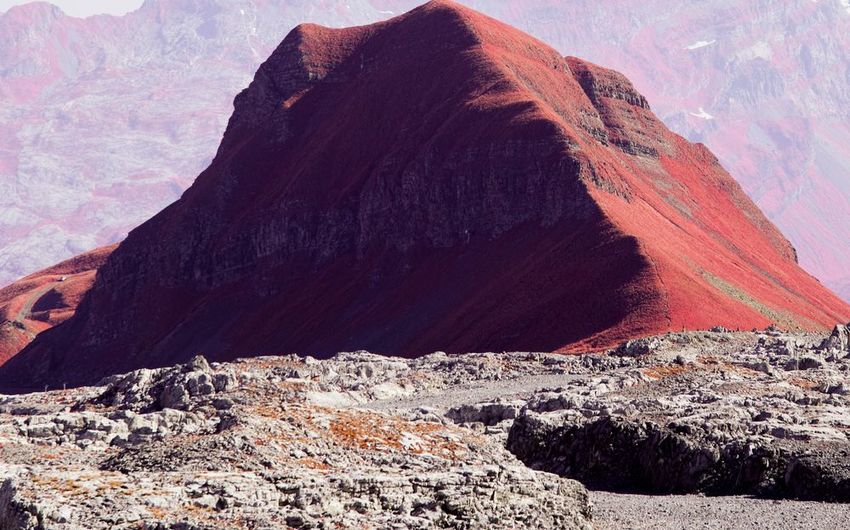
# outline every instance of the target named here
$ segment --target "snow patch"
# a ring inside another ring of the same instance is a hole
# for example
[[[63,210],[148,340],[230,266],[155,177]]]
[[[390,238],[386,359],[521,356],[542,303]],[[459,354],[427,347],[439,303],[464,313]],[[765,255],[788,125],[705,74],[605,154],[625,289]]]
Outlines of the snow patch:
[[[850,14],[850,0],[839,0],[840,5],[843,7],[848,14]]]
[[[706,41],[702,40],[686,46],[684,49],[689,50],[694,50],[708,46],[716,43],[716,39],[710,41]],[[850,2],[850,0],[846,1]]]
[[[692,113],[694,112],[688,113],[692,116],[703,119],[708,120],[713,120],[714,116],[706,112],[703,107],[699,107],[697,113]]]

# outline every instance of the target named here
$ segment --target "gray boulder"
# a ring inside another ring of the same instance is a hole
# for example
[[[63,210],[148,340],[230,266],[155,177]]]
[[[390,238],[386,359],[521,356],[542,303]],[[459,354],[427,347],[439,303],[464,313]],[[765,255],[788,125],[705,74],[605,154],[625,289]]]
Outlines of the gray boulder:
[[[820,349],[826,351],[833,351],[846,352],[850,353],[850,322],[846,325],[836,325],[830,336],[825,339],[820,345]]]

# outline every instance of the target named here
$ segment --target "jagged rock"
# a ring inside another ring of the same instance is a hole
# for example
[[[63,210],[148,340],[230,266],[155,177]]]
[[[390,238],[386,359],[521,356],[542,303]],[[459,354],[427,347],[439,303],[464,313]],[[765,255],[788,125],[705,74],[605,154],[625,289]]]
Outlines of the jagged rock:
[[[0,416],[0,480],[6,481],[0,492],[0,528],[12,530],[133,528],[188,529],[236,528],[248,521],[253,528],[319,528],[323,526],[387,528],[529,528],[590,530],[590,506],[585,489],[576,482],[526,468],[507,451],[498,439],[455,425],[434,410],[418,409],[416,413],[377,412],[329,403],[319,395],[355,395],[347,404],[363,404],[385,395],[374,389],[391,381],[410,392],[449,388],[457,381],[497,381],[492,374],[555,373],[563,365],[546,356],[517,354],[515,360],[530,359],[505,369],[502,358],[487,354],[464,358],[435,356],[414,360],[388,359],[361,352],[341,355],[322,363],[290,357],[264,357],[248,361],[210,366],[201,357],[181,366],[131,372],[105,381],[105,387],[11,397],[5,406],[36,412],[35,416]],[[69,412],[42,414],[50,402],[76,402]],[[504,402],[503,416],[516,411],[520,403]],[[305,376],[283,378],[282,374]]]
[[[481,403],[461,406],[452,408],[446,412],[446,416],[456,423],[469,423],[478,422],[488,426],[492,426],[507,420],[511,420],[517,417],[519,412],[526,403],[523,401],[516,401],[506,402],[498,401],[491,403]]]
[[[143,412],[168,408],[186,410],[201,400],[207,399],[219,392],[223,392],[234,387],[237,383],[233,375],[226,372],[215,372],[202,356],[196,356],[188,363],[175,367],[152,370],[142,369],[120,376],[111,377],[102,382],[107,389],[92,402],[100,404],[107,404],[138,412]]]
[[[649,337],[626,341],[613,351],[612,354],[617,356],[636,357],[646,355],[651,353],[661,345],[661,340],[656,337]]]
[[[711,423],[701,430],[690,425],[661,426],[653,422],[606,417],[583,423],[567,422],[561,425],[550,423],[530,414],[518,418],[509,434],[508,449],[533,468],[552,472],[579,480],[593,488],[620,491],[641,491],[649,493],[687,493],[700,492],[727,495],[750,494],[848,502],[850,498],[849,468],[843,463],[847,453],[847,444],[823,447],[813,450],[802,447],[793,449],[742,437],[727,438],[721,433],[713,432]],[[836,462],[831,466],[812,467],[814,458],[819,462]]]
[[[524,353],[452,355],[437,354],[415,359],[384,358],[365,352],[342,353],[324,362],[292,356],[265,357],[213,365],[200,361],[154,370],[140,370],[105,380],[104,386],[0,398],[0,480],[9,481],[0,490],[0,519],[11,529],[27,528],[96,529],[132,525],[171,530],[229,528],[248,520],[257,528],[312,527],[330,523],[343,527],[408,528],[590,528],[593,523],[584,489],[568,477],[580,477],[595,486],[649,492],[739,493],[829,501],[848,500],[848,373],[845,359],[825,361],[816,369],[784,371],[788,358],[772,345],[794,342],[798,358],[821,359],[820,336],[781,332],[765,341],[760,334],[696,332],[661,336],[650,353],[629,357]],[[169,386],[181,389],[180,409],[162,407],[161,393]],[[505,449],[505,442],[523,461],[554,474],[530,470]]]
[[[794,370],[808,370],[820,368],[824,366],[824,362],[822,359],[812,356],[804,356],[798,359],[790,359],[784,364],[784,369],[789,371]]]
[[[850,322],[846,325],[836,325],[830,336],[823,341],[820,346],[820,350],[846,352],[850,353]]]
[[[850,483],[843,463],[850,448],[843,425],[850,417],[846,395],[850,381],[838,360],[824,360],[814,338],[773,330],[773,342],[753,334],[749,346],[738,343],[741,334],[729,334],[731,342],[697,339],[699,334],[690,334],[688,340],[670,335],[656,349],[639,357],[639,376],[633,370],[590,379],[571,381],[558,390],[535,394],[512,425],[508,435],[508,448],[530,466],[580,480],[595,488],[648,493],[674,493],[748,494],[846,502],[850,497]],[[797,357],[789,359],[780,349],[793,343]],[[690,347],[700,353],[692,357]]]

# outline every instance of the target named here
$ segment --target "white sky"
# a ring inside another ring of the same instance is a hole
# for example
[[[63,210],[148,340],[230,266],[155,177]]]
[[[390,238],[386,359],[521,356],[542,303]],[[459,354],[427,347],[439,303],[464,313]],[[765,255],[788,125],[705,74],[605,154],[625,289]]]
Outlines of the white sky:
[[[67,14],[78,17],[84,17],[93,15],[106,13],[113,14],[122,14],[136,9],[143,4],[143,0],[50,0],[50,3],[57,5]],[[0,0],[0,12],[4,12],[13,6],[28,3],[33,0]]]

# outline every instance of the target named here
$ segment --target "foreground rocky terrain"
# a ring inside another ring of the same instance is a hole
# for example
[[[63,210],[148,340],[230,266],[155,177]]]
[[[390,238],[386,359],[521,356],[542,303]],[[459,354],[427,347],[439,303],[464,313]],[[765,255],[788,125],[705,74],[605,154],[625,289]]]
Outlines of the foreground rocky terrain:
[[[266,357],[210,365],[200,356],[185,365],[113,376],[92,387],[0,398],[0,529],[152,528],[167,529],[244,528],[755,528],[770,521],[773,528],[818,528],[850,524],[850,470],[848,465],[850,330],[841,326],[829,337],[767,330],[759,333],[693,332],[660,336],[628,343],[606,355],[569,356],[531,353],[448,355],[439,352],[416,360],[381,357],[364,352],[342,353],[325,362],[292,356]],[[725,497],[627,495],[596,491],[591,504],[585,488],[570,478],[613,492],[717,494]],[[752,494],[754,498],[726,497],[733,494]]]
[[[587,492],[576,482],[529,470],[508,453],[497,440],[458,426],[425,410],[402,414],[365,410],[351,405],[420,386],[425,372],[402,362],[363,355],[340,356],[335,362],[317,363],[291,357],[265,358],[211,367],[201,356],[184,366],[152,371],[144,370],[113,378],[103,387],[3,399],[0,433],[0,467],[4,482],[0,490],[0,529],[158,528],[163,529],[265,528],[481,528],[589,528]]]

